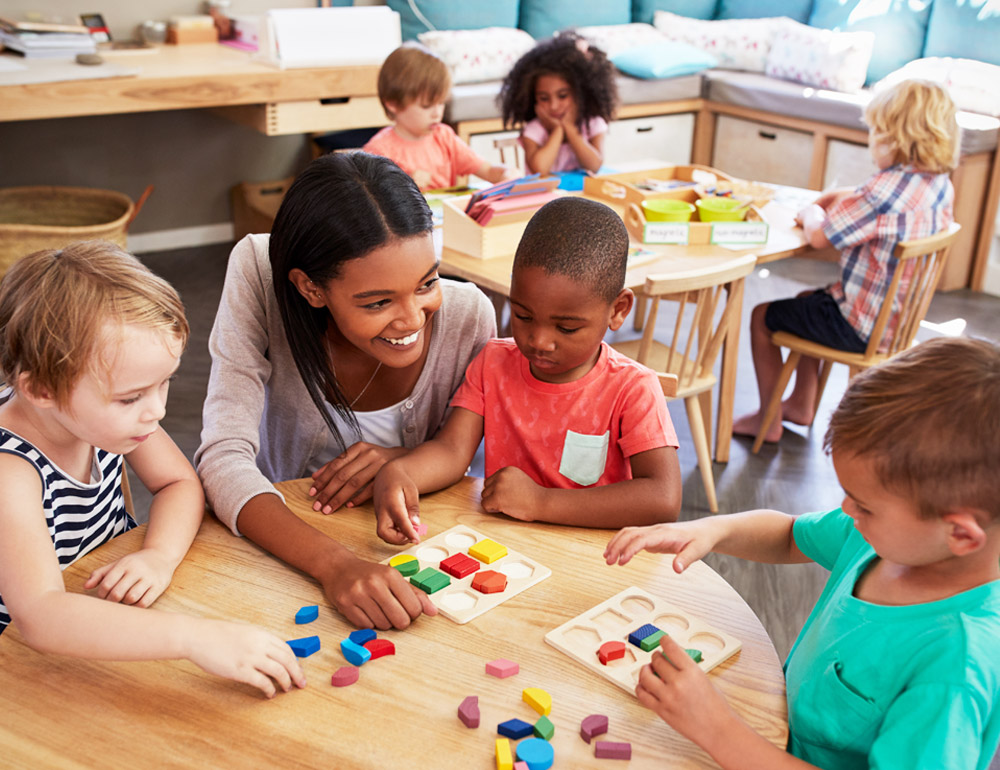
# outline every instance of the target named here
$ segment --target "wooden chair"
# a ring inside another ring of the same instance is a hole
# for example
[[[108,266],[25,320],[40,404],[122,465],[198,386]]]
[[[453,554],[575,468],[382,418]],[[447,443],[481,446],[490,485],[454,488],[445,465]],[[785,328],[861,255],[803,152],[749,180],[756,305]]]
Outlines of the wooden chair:
[[[520,139],[519,134],[495,139],[493,143],[495,148],[499,151],[501,164],[509,167],[514,168],[523,173],[525,169],[523,148],[520,143]]]
[[[710,397],[717,380],[714,367],[731,326],[739,323],[745,276],[753,270],[757,259],[752,255],[743,255],[718,265],[696,270],[647,277],[641,296],[649,307],[643,327],[643,336],[639,339],[612,344],[616,350],[651,368],[660,375],[665,398],[684,400],[699,467],[710,510],[714,513],[718,511],[710,447]],[[663,300],[678,302],[678,309],[669,343],[654,339],[658,309]],[[708,417],[706,422],[703,406],[707,407]],[[676,377],[676,391],[673,384]]]
[[[122,479],[121,484],[124,500],[125,511],[134,518],[135,516],[135,510],[130,488],[130,484],[128,478],[128,471],[127,467],[123,466],[122,471]]]
[[[910,347],[933,297],[951,247],[962,227],[954,222],[949,229],[928,237],[899,242],[893,252],[898,263],[884,298],[866,349],[863,353],[850,353],[825,346],[786,332],[776,332],[770,337],[773,344],[790,350],[764,413],[752,450],[756,454],[761,447],[768,429],[776,417],[786,387],[803,354],[820,359],[819,378],[813,413],[818,409],[833,363],[848,364],[850,378],[865,369],[878,364]],[[889,329],[889,323],[898,294],[898,321],[893,331]],[[904,274],[908,279],[904,292],[900,294]]]

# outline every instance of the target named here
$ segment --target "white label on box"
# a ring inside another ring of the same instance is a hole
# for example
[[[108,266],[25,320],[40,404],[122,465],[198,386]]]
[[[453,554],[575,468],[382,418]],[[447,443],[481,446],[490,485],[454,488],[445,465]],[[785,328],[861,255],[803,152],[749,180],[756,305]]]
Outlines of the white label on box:
[[[689,225],[685,223],[675,223],[661,222],[651,223],[647,222],[644,227],[643,239],[645,243],[674,244],[687,245],[689,241]]]
[[[712,224],[711,236],[710,240],[712,244],[723,244],[742,243],[755,244],[766,243],[768,236],[768,224],[764,222],[724,222]]]

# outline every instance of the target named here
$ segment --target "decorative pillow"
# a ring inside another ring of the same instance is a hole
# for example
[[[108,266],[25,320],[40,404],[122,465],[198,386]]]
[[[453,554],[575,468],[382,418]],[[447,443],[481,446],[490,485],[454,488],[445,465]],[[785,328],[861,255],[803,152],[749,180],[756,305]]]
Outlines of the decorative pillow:
[[[537,39],[547,37],[560,30],[578,26],[624,24],[631,22],[631,0],[521,0],[519,27]],[[490,4],[484,0],[464,0],[468,5],[477,6]]]
[[[765,3],[755,0],[719,0],[716,16],[717,19],[733,19],[756,18],[762,17],[761,11],[765,11],[769,17],[786,17],[804,23],[808,20],[812,6],[814,0],[769,0]]]
[[[623,51],[611,59],[619,70],[635,77],[647,79],[672,77],[693,74],[716,65],[715,58],[696,47],[682,42],[664,40],[660,42],[639,46]]]
[[[719,67],[728,69],[764,72],[767,58],[775,31],[785,20],[770,18],[724,21],[707,21],[692,19],[663,11],[656,11],[653,26],[669,39],[683,42],[701,49],[716,58]]]
[[[879,42],[875,48],[868,69],[868,84],[878,81],[896,69],[921,56],[931,8],[930,0],[901,3],[872,2],[867,0],[816,0],[808,22],[812,27],[849,32],[867,30],[873,32]]]
[[[652,23],[656,11],[661,10],[688,17],[706,20],[712,19],[716,10],[717,0],[632,0],[632,18],[633,22]]]
[[[794,81],[831,90],[851,92],[861,89],[865,82],[874,44],[874,34],[868,31],[850,32],[838,32],[811,27],[788,20],[776,33],[766,63],[765,73],[770,76]]]
[[[892,73],[877,84],[876,88],[895,84],[905,79],[919,79],[932,81],[946,87],[958,109],[1000,117],[1000,66],[976,60],[942,57],[930,57],[914,60]]]
[[[471,2],[467,0],[384,0],[389,8],[400,13],[402,40],[414,40],[422,32],[442,29],[449,30],[464,30],[495,26],[500,27],[518,27],[519,0],[491,0],[487,2]]]
[[[636,47],[665,42],[665,37],[653,25],[638,23],[594,26],[576,28],[576,32],[585,38],[593,45],[605,52],[609,58],[613,58],[619,54]]]
[[[484,29],[466,30],[448,30],[425,32],[418,35],[418,40],[430,50],[442,58],[451,71],[453,83],[458,84],[503,79],[518,59],[535,45],[535,41],[528,33],[516,28],[489,27]]]
[[[1000,9],[996,2],[979,0],[933,0],[922,56],[927,57],[963,57],[1000,65]]]

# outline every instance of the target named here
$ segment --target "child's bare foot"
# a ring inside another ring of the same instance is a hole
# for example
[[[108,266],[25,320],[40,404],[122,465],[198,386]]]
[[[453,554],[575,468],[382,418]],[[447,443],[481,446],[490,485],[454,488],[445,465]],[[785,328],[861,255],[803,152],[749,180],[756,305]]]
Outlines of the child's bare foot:
[[[761,412],[755,412],[739,418],[734,422],[733,429],[733,434],[747,436],[755,438],[760,428],[762,417]],[[765,443],[775,443],[779,441],[783,432],[780,415],[774,422],[764,438]]]
[[[787,421],[797,425],[808,426],[812,424],[815,414],[815,410],[810,406],[805,407],[795,402],[790,398],[782,402],[782,410],[781,417],[783,421]]]

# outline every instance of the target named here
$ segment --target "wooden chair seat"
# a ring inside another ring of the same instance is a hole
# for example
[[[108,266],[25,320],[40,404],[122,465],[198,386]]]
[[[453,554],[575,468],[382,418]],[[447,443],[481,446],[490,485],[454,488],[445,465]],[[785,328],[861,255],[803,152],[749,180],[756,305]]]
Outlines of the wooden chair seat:
[[[689,358],[675,355],[670,362],[670,347],[658,341],[654,340],[644,364],[658,373],[673,374],[677,384],[673,398],[685,398],[698,395],[714,388],[718,379],[713,372],[698,373],[696,362]],[[630,358],[637,360],[641,340],[636,339],[620,343],[615,343],[611,346]],[[681,371],[695,372],[692,376],[684,378],[683,386],[681,382]]]

